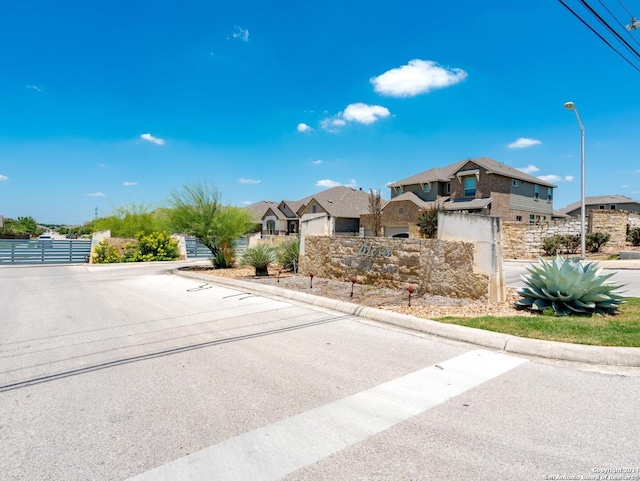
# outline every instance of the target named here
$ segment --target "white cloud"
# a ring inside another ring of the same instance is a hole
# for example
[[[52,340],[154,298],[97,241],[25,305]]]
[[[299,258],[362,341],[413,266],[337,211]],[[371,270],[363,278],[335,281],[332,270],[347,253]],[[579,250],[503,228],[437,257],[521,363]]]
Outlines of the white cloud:
[[[96,165],[100,168],[106,168],[107,166],[107,165],[103,163],[99,163]]]
[[[247,28],[243,28],[239,26],[235,25],[237,26],[234,26],[233,38],[241,40],[245,42],[249,41],[249,32]]]
[[[244,201],[240,203],[243,205],[249,205],[253,203],[253,202],[246,200],[248,201]]]
[[[8,181],[9,179],[9,177],[4,175],[1,175],[0,173],[0,181]]]
[[[394,97],[412,97],[435,89],[447,87],[458,83],[466,79],[467,73],[463,70],[458,68],[448,69],[439,65],[435,62],[430,60],[413,59],[406,65],[389,70],[378,76],[370,79],[375,91],[382,95]]]
[[[124,183],[123,181],[123,186],[128,187],[135,186],[139,184],[137,182],[133,182],[125,181]]]
[[[534,165],[530,164],[525,167],[519,168],[516,169],[525,173],[530,174],[534,173],[535,172],[539,172],[537,171],[541,170]]]
[[[564,182],[570,182],[574,180],[574,176],[567,176],[563,177],[555,174],[551,174],[549,175],[545,175],[536,177],[544,181],[553,183]]]
[[[140,137],[143,140],[159,145],[163,145],[165,144],[165,140],[161,138],[154,137],[149,133],[145,133],[147,134],[141,134]]]
[[[364,124],[371,124],[380,119],[385,118],[390,116],[390,112],[387,108],[377,105],[370,105],[362,103],[348,104],[344,111],[337,114],[336,116],[323,119],[320,123],[321,128],[330,132],[337,132],[339,128],[344,126],[349,122],[356,122]]]
[[[365,124],[370,124],[382,118],[388,117],[391,114],[387,108],[377,105],[369,105],[362,103],[355,103],[347,106],[343,113],[343,118],[347,121],[353,121]]]
[[[40,92],[42,91],[40,87],[34,84],[28,84],[30,85],[26,85],[26,88],[34,90],[38,92]]]
[[[312,161],[312,164],[317,165],[319,165],[323,163],[324,162],[320,159],[316,159],[318,160]]]
[[[300,132],[309,132],[313,130],[310,126],[304,123],[299,123],[297,126],[297,131]]]
[[[349,183],[347,184],[343,184],[339,182],[327,179],[323,179],[325,180],[320,180],[316,182],[315,186],[330,188],[340,186],[356,187],[357,183],[355,179],[350,179]]]
[[[621,188],[625,189],[631,187],[627,184],[623,184],[625,185],[621,185]]]
[[[530,147],[532,146],[541,144],[541,141],[536,139],[526,138],[520,137],[522,138],[519,138],[515,141],[509,144],[508,145],[507,147],[511,149],[517,149]]]
[[[261,180],[257,180],[245,178],[240,178],[238,181],[239,183],[244,184],[257,184],[261,183]]]
[[[92,197],[106,197],[106,194],[100,192],[96,192],[94,193],[88,193],[87,196]]]
[[[346,123],[343,119],[339,118],[327,118],[320,121],[320,126],[325,130],[332,133],[337,132],[339,127],[346,125]]]

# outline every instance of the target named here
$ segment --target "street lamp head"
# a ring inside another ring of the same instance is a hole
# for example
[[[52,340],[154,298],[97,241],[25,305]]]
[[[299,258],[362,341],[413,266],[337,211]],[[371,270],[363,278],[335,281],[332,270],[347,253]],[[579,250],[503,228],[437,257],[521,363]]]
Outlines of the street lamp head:
[[[574,102],[568,101],[570,102],[565,102],[564,105],[565,108],[570,110],[574,110],[575,109],[575,105]]]

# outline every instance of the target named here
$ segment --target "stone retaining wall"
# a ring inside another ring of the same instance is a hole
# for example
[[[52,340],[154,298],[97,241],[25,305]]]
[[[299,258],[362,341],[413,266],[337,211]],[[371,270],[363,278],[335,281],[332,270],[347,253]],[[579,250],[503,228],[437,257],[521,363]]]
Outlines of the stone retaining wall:
[[[580,235],[581,222],[579,218],[572,218],[564,221],[555,221],[538,224],[528,224],[513,222],[504,222],[502,226],[504,259],[534,259],[545,254],[542,248],[544,239],[558,235]],[[588,210],[586,232],[601,232],[610,234],[610,240],[600,250],[604,253],[616,253],[620,250],[627,248],[629,244],[626,239],[628,228],[640,227],[640,214],[633,212],[601,210]]]
[[[489,291],[489,275],[474,273],[474,260],[475,248],[473,243],[422,239],[362,238],[352,238],[317,236],[305,236],[303,252],[300,257],[299,272],[307,276],[311,271],[317,277],[348,281],[355,275],[358,283],[391,287],[402,287],[408,283],[417,285],[419,292],[450,297],[478,299],[487,298]]]

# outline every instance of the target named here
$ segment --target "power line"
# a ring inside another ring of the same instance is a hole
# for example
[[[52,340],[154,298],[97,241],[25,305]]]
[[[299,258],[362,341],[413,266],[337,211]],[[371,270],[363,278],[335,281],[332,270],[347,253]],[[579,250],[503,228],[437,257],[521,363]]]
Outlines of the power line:
[[[629,16],[633,18],[633,16],[630,11],[629,11],[621,0],[618,0],[618,2],[622,7],[628,14]]]
[[[582,3],[602,25],[619,39],[626,47],[630,52],[640,59],[640,53],[624,39],[620,35],[620,34],[613,29],[606,20],[605,20],[588,4],[586,0],[580,0],[580,3]]]
[[[637,71],[640,72],[640,68],[634,64],[626,57],[612,45],[598,32],[581,17],[568,5],[562,0],[558,1],[588,28],[595,34],[608,46]]]
[[[604,3],[602,0],[599,0],[599,2],[605,9],[615,20],[621,28],[625,31],[627,31],[628,35],[635,41],[636,45],[637,43],[640,47],[640,42],[636,39],[635,38],[630,32],[618,19],[609,9]]]

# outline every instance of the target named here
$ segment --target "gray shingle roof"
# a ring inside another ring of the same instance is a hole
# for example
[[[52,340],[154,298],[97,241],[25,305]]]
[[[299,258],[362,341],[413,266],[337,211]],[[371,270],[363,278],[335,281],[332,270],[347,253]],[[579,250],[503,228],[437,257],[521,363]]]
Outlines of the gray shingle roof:
[[[270,209],[277,210],[278,203],[273,201],[259,201],[244,207],[251,214],[252,220],[256,223],[261,223],[264,216],[266,212]]]
[[[638,201],[622,195],[614,194],[615,195],[597,196],[585,197],[585,206],[601,205],[606,204],[640,204],[640,201]],[[559,210],[563,213],[570,212],[581,207],[581,200],[568,205],[568,206]]]
[[[368,213],[369,197],[369,193],[362,190],[357,190],[351,187],[345,186],[338,186],[318,193],[301,200],[305,207],[297,213],[301,215],[305,212],[310,203],[314,200],[330,215],[334,217],[351,218],[357,218],[362,214]]]
[[[459,201],[447,202],[443,204],[446,211],[466,210],[485,209],[491,202],[493,198],[479,198],[466,201]]]
[[[468,162],[472,162],[484,168],[490,173],[500,175],[549,187],[558,187],[555,185],[525,173],[517,169],[510,167],[505,164],[486,157],[478,157],[459,161],[441,168],[433,168],[399,181],[389,184],[389,187],[395,187],[440,181],[441,182],[448,182],[455,174],[459,170]]]
[[[437,201],[425,201],[419,198],[414,192],[409,191],[393,198],[387,202],[385,206],[391,204],[392,202],[407,201],[413,202],[416,205],[421,208],[427,208],[432,205],[441,203],[448,199],[448,197],[442,198]]]

